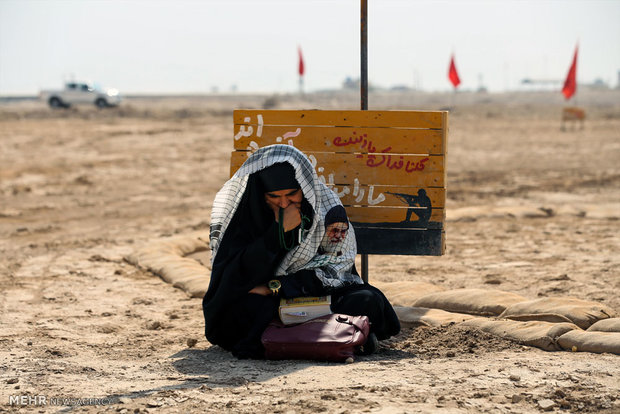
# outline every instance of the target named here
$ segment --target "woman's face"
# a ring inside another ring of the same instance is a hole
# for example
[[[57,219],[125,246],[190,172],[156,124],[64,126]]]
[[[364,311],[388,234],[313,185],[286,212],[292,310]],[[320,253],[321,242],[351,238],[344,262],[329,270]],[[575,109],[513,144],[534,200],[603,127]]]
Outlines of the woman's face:
[[[284,209],[293,203],[299,210],[301,207],[301,203],[303,196],[301,189],[285,189],[281,190],[275,191],[265,193],[265,200],[267,204],[272,210],[276,216],[278,215],[280,208]]]

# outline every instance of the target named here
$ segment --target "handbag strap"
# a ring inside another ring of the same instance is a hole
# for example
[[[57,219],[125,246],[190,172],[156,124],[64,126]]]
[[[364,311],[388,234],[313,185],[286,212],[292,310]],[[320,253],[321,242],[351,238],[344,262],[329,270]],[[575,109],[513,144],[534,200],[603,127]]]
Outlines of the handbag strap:
[[[355,327],[358,331],[363,331],[363,326],[358,325],[355,321],[351,320],[351,317],[347,315],[342,314],[338,314],[336,317],[336,321],[350,325]],[[356,321],[360,324],[362,323],[362,319],[356,318]]]

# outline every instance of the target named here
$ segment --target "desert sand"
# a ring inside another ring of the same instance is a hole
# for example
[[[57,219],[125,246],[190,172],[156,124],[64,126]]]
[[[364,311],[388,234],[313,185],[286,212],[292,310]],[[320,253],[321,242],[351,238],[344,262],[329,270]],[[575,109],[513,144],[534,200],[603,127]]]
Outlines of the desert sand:
[[[38,101],[0,101],[0,411],[79,412],[275,412],[279,413],[436,412],[620,412],[620,355],[579,352],[547,352],[476,331],[453,327],[403,329],[400,335],[382,343],[379,352],[350,364],[297,361],[241,361],[203,339],[202,302],[123,259],[137,249],[162,238],[208,230],[211,204],[215,193],[228,177],[233,130],[233,108],[358,109],[359,96],[354,93],[318,93],[305,96],[204,96],[168,98],[128,98],[120,107],[102,111],[87,107],[53,111]],[[448,157],[447,252],[442,257],[370,256],[370,281],[421,281],[447,288],[499,289],[532,298],[559,296],[597,301],[620,312],[620,91],[580,91],[578,104],[588,112],[584,129],[560,131],[561,94],[546,92],[475,94],[370,93],[370,109],[403,109],[434,110],[451,106]]]

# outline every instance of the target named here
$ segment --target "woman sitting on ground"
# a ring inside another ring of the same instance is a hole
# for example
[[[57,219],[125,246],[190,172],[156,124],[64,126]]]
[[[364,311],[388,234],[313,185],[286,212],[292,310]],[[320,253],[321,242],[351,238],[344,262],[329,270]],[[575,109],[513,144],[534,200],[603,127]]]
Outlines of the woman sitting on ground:
[[[264,349],[261,343],[261,335],[270,322],[277,316],[280,298],[332,295],[331,310],[335,313],[368,316],[371,324],[371,334],[362,352],[369,353],[376,349],[378,340],[386,339],[400,331],[398,319],[391,305],[379,290],[363,282],[355,270],[356,243],[354,234],[338,196],[320,181],[310,161],[302,152],[289,145],[272,145],[258,150],[250,156],[237,172],[216,195],[211,218],[212,273],[209,287],[203,299],[206,338],[212,343],[232,352],[238,358],[264,358]]]

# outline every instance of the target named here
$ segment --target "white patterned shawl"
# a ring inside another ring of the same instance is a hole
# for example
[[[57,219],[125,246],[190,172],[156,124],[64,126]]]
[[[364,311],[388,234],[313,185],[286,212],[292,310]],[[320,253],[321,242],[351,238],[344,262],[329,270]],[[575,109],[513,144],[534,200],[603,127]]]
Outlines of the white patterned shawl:
[[[351,284],[363,283],[359,276],[351,273],[356,253],[356,243],[353,227],[349,225],[349,230],[342,246],[342,254],[338,256],[329,254],[319,255],[317,251],[325,233],[324,215],[334,206],[342,205],[338,196],[320,181],[309,159],[300,150],[288,145],[272,145],[261,148],[251,155],[234,175],[224,185],[215,197],[211,217],[210,245],[212,250],[212,264],[216,256],[220,243],[245,191],[249,175],[259,171],[277,163],[287,162],[293,166],[296,179],[300,185],[304,196],[314,210],[313,222],[300,244],[288,252],[276,270],[276,276],[281,276],[305,269],[314,269],[317,276],[325,287],[337,288]]]

